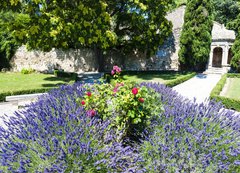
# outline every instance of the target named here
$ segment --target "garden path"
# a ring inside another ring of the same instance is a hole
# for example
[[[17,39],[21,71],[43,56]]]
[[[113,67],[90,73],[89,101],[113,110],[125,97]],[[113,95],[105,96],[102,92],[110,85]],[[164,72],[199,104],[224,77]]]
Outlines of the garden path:
[[[199,74],[187,81],[174,87],[173,86],[173,90],[177,91],[179,94],[191,100],[194,100],[195,97],[197,103],[200,103],[205,101],[209,98],[211,91],[216,85],[219,80],[220,80],[221,76],[220,74]]]

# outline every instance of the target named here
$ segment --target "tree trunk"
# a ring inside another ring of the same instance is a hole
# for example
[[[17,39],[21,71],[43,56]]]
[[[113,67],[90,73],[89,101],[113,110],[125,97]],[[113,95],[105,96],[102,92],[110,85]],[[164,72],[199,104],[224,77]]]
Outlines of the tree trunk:
[[[96,55],[98,65],[97,70],[100,72],[104,72],[104,57],[102,49],[97,47],[97,46],[94,47],[95,57]]]

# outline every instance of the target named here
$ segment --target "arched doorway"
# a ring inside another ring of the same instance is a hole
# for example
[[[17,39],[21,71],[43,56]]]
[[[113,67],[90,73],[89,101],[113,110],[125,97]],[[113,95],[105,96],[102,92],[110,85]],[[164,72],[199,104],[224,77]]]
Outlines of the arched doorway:
[[[228,59],[227,64],[230,64],[231,60],[232,60],[233,54],[231,50],[231,47],[228,52]]]
[[[213,54],[212,67],[222,67],[222,61],[223,53],[223,49],[220,47],[218,47],[213,50]]]

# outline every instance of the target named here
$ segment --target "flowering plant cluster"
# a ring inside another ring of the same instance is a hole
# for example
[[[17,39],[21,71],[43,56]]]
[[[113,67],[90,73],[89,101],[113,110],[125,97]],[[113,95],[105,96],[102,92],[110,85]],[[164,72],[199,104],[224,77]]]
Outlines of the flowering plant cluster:
[[[85,109],[89,117],[97,116],[103,120],[111,120],[111,127],[115,127],[116,129],[121,135],[119,135],[119,139],[123,139],[125,137],[129,137],[133,135],[137,131],[143,131],[146,126],[150,124],[150,120],[158,113],[161,111],[161,105],[155,103],[160,99],[160,95],[150,89],[148,89],[144,86],[140,87],[134,83],[121,83],[117,83],[114,85],[108,84],[96,85],[88,86],[88,87],[84,96],[78,100]]]

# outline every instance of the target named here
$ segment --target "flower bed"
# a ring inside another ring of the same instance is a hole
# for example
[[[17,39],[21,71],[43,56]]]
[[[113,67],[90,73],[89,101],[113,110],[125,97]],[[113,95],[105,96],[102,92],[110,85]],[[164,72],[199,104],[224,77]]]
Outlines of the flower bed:
[[[84,85],[77,83],[70,86],[62,86],[58,89],[51,90],[48,96],[41,96],[38,102],[31,104],[26,110],[16,114],[16,117],[11,118],[7,124],[8,130],[0,128],[0,159],[2,172],[97,172],[182,172],[240,172],[240,118],[232,116],[233,112],[229,111],[221,111],[222,105],[213,102],[198,105],[187,100],[180,96],[174,91],[164,85],[153,83],[144,83],[134,86],[119,87],[117,92],[124,90],[117,98],[126,94],[131,101],[130,104],[135,109],[134,113],[128,115],[135,117],[140,114],[145,115],[145,110],[152,110],[146,116],[152,115],[149,118],[150,123],[144,123],[144,129],[138,132],[139,141],[125,134],[124,138],[119,138],[122,129],[113,128],[113,121],[119,126],[115,118],[123,113],[116,107],[108,114],[100,113],[102,108],[95,105],[97,103],[85,98],[99,96],[96,87],[92,88],[93,85]],[[146,104],[143,114],[139,113],[135,108],[141,109],[142,103],[148,103],[148,95],[136,95],[141,93],[141,88],[145,88],[152,93],[150,96],[156,94],[154,102],[150,105]],[[93,116],[89,116],[88,109],[96,111]],[[116,106],[123,106],[120,99]],[[114,104],[114,99],[112,103],[108,102],[108,105]],[[161,108],[154,112],[154,108]],[[116,97],[110,93],[111,98]],[[106,119],[101,116],[106,114]],[[130,123],[134,121],[126,121],[126,123]]]

